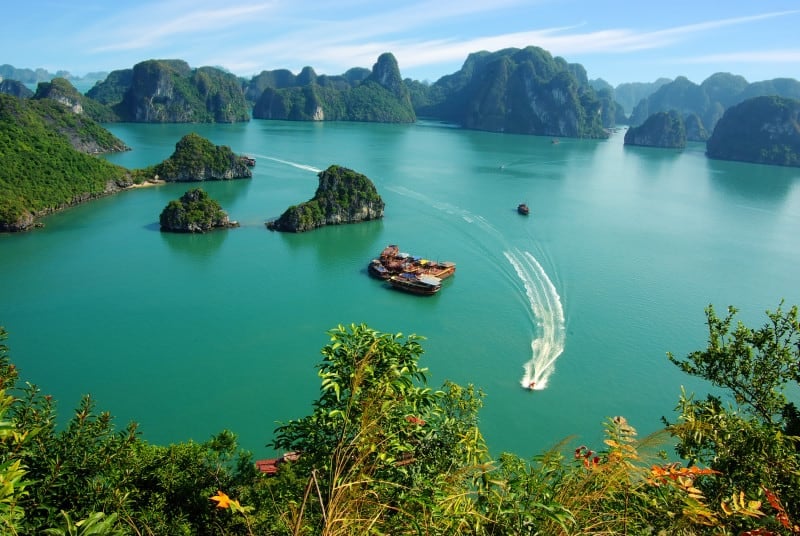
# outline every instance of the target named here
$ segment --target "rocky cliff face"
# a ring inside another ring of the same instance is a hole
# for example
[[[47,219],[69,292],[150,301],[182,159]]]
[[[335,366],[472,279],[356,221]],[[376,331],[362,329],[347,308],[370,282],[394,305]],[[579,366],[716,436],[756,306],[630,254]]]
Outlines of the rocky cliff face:
[[[571,65],[561,58],[554,58],[546,51],[536,46],[523,49],[508,49],[493,53],[483,52],[470,55],[460,71],[442,78],[431,86],[426,105],[415,111],[420,115],[435,117],[456,123],[468,128],[492,131],[567,137],[584,137],[601,138],[608,137],[602,126],[601,115],[602,104],[586,78],[585,71],[580,65]]]
[[[335,225],[379,219],[383,217],[385,204],[377,192],[374,185],[366,176],[344,167],[334,165],[319,174],[319,185],[314,197],[307,202],[289,208],[276,220],[266,225],[272,230],[294,232],[303,232],[327,225]]]
[[[659,112],[650,116],[640,127],[630,127],[624,136],[624,145],[632,145],[667,148],[684,148],[686,144],[686,133],[684,121],[678,113],[674,111],[668,112]]]
[[[707,143],[707,155],[711,158],[787,166],[800,166],[800,100],[773,96],[752,98],[729,108],[717,124]]]
[[[47,98],[56,101],[70,109],[73,113],[80,114],[84,112],[83,104],[82,100],[83,96],[72,86],[70,82],[62,78],[55,78],[50,82],[40,82],[33,97],[35,99],[42,99]]]
[[[121,101],[113,107],[123,121],[142,122],[173,122],[177,123],[196,122],[216,122],[225,123],[249,120],[249,112],[240,83],[235,76],[215,68],[205,67],[193,70],[182,60],[148,60],[134,66],[129,85]]]

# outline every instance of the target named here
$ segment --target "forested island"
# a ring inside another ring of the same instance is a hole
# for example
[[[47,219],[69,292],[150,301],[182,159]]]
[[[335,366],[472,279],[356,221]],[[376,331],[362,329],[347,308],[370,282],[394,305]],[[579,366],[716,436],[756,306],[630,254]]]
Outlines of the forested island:
[[[57,94],[58,98],[48,97],[25,99],[0,94],[0,151],[4,156],[0,161],[0,231],[23,231],[36,226],[39,218],[77,204],[155,180],[170,181],[195,181],[217,179],[246,178],[252,176],[245,159],[224,146],[219,147],[195,134],[189,134],[179,141],[172,156],[160,164],[146,169],[130,170],[113,164],[95,155],[102,153],[129,150],[125,144],[81,111],[80,101],[71,100],[74,95],[55,84],[40,87],[47,87],[49,95]]]
[[[800,100],[772,96],[749,99],[728,109],[720,120],[707,144],[707,153],[710,158],[742,161],[785,166],[800,166]]]
[[[213,199],[202,188],[193,188],[185,193],[180,199],[170,201],[161,213],[159,219],[161,231],[185,233],[202,233],[216,229],[237,227],[238,223],[230,220],[229,216],[222,208],[217,201]]]
[[[342,166],[333,165],[318,174],[319,184],[313,198],[298,205],[290,207],[276,220],[268,222],[267,226],[270,230],[294,232],[304,232],[327,225],[334,225],[373,220],[382,218],[385,205],[371,180],[364,175]]]
[[[682,393],[676,420],[665,423],[663,444],[673,443],[676,451],[667,458],[652,452],[655,439],[638,437],[635,427],[620,415],[604,422],[604,441],[565,452],[558,447],[528,459],[509,451],[492,458],[479,430],[483,394],[473,386],[446,382],[438,388],[427,385],[427,370],[418,364],[424,349],[418,336],[377,332],[365,325],[332,328],[319,365],[320,391],[308,414],[278,425],[271,445],[284,456],[256,464],[249,453],[238,450],[236,435],[225,430],[202,443],[188,442],[164,446],[149,444],[140,437],[135,423],[117,431],[110,414],[98,411],[90,396],[83,399],[65,427],[56,427],[55,401],[31,384],[21,382],[0,327],[0,524],[6,534],[72,534],[79,524],[91,534],[439,534],[694,534],[797,534],[800,515],[800,453],[795,442],[800,431],[800,413],[783,392],[788,387],[796,388],[800,372],[800,325],[796,306],[768,313],[767,323],[754,329],[737,322],[735,308],[720,318],[711,306],[706,311],[709,347],[670,360],[684,372],[712,382],[719,389],[705,397]]]

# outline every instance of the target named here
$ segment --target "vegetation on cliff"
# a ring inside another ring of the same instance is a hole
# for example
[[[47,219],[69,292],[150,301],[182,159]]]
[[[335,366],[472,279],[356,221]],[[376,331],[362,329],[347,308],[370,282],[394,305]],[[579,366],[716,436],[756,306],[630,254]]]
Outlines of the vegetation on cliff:
[[[793,79],[777,79],[753,83],[749,83],[743,77],[727,73],[716,73],[708,78],[699,85],[695,84],[684,77],[678,77],[673,81],[662,85],[659,89],[637,104],[630,116],[630,125],[641,125],[651,114],[661,111],[677,110],[683,118],[694,113],[701,121],[702,130],[697,128],[697,132],[711,132],[728,108],[745,100],[759,96],[777,96],[796,99],[800,98],[800,82]],[[706,141],[689,136],[689,141]]]
[[[707,143],[707,154],[710,158],[787,166],[800,166],[800,100],[773,96],[752,98],[728,109],[718,123]]]
[[[371,180],[364,175],[344,167],[333,165],[318,174],[319,183],[316,193],[312,199],[299,205],[290,207],[276,220],[267,223],[267,227],[272,230],[294,232],[303,232],[327,225],[351,223],[382,218],[385,205]]]
[[[78,151],[75,147],[110,151],[125,148],[123,143],[85,115],[76,114],[63,105],[51,99],[30,100],[0,94],[0,166],[0,230],[15,231],[27,229],[34,225],[35,218],[91,198],[97,197],[131,184],[133,180],[128,171],[99,158]]]
[[[199,188],[195,188],[186,192],[180,199],[170,201],[159,216],[160,226],[162,231],[189,233],[203,233],[218,228],[225,228],[233,226],[227,214],[217,202],[209,196],[207,192]]]
[[[252,173],[248,167],[244,158],[234,153],[229,146],[218,146],[193,132],[184,136],[176,143],[175,150],[171,156],[159,164],[141,171],[144,175],[169,182],[213,180],[223,180],[252,177]]]
[[[31,98],[35,93],[22,83],[16,80],[8,79],[2,79],[0,82],[0,93],[11,95],[20,98]]]
[[[364,77],[364,70],[350,70],[344,75],[337,77],[317,77],[312,68],[305,68],[299,77],[291,78],[285,73],[277,80],[275,76],[269,77],[264,72],[249,87],[265,85],[253,108],[253,118],[300,120],[334,120],[401,123],[412,122],[416,119],[408,91],[401,78],[396,60],[393,55],[387,53],[381,55],[368,76]],[[296,86],[284,86],[293,82]]]
[[[667,148],[684,148],[686,144],[686,130],[684,121],[678,113],[674,111],[656,113],[651,116],[641,125],[637,127],[630,127],[625,134],[624,145],[634,145]]]
[[[19,382],[0,327],[0,526],[6,534],[77,533],[67,529],[78,521],[98,528],[91,534],[469,534],[480,536],[503,534],[657,534],[696,535],[737,534],[794,534],[800,531],[800,451],[796,448],[800,414],[783,392],[797,388],[800,380],[800,329],[797,307],[770,312],[763,327],[752,329],[736,322],[734,308],[722,319],[708,306],[708,347],[682,358],[668,357],[685,373],[711,381],[717,392],[703,399],[681,392],[675,422],[665,422],[665,432],[642,439],[621,415],[607,420],[603,445],[562,446],[528,459],[509,452],[492,459],[478,424],[484,395],[473,387],[446,382],[437,390],[428,385],[427,370],[419,365],[423,352],[420,337],[377,332],[362,324],[330,330],[330,342],[321,351],[319,396],[308,415],[278,425],[272,446],[300,454],[283,460],[274,477],[258,473],[249,454],[237,450],[235,436],[226,430],[203,443],[187,442],[164,447],[148,444],[139,437],[134,423],[116,432],[111,415],[97,412],[90,397],[84,397],[66,426],[56,426],[55,402],[30,383]],[[668,461],[657,450],[672,441],[681,462]]]
[[[536,46],[522,49],[511,48],[495,52],[482,52],[470,54],[461,69],[456,73],[443,77],[430,86],[428,97],[419,96],[420,87],[415,88],[416,100],[429,102],[417,110],[418,115],[438,118],[459,124],[466,128],[503,132],[571,137],[607,138],[601,122],[601,102],[589,84],[583,66],[568,63],[561,57],[554,58],[546,51]]]
[[[148,60],[135,65],[131,71],[115,71],[103,82],[96,85],[86,94],[111,107],[122,121],[139,122],[193,122],[202,123],[213,122],[224,123],[249,121],[250,115],[239,79],[234,75],[213,67],[204,67],[193,69],[183,60]]]
[[[110,107],[81,94],[69,81],[63,78],[54,78],[49,82],[40,82],[32,99],[49,99],[54,100],[69,108],[77,114],[85,114],[97,122],[112,122],[119,119]]]

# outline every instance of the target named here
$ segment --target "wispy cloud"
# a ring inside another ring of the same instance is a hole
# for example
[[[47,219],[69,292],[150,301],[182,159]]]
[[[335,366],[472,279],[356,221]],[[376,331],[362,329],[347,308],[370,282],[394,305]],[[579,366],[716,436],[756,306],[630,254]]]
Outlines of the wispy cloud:
[[[92,52],[106,52],[149,48],[164,44],[176,37],[195,35],[199,37],[208,32],[217,32],[232,25],[240,25],[268,9],[269,4],[250,4],[236,5],[223,8],[185,9],[182,3],[165,4],[153,10],[153,6],[139,8],[136,12],[126,12],[111,20],[107,20],[94,26],[91,33],[86,36],[90,38],[93,34],[98,39],[103,39],[103,43],[92,47]],[[106,31],[97,31],[101,27]]]
[[[622,54],[668,47],[703,36],[714,29],[752,23],[774,18],[799,14],[800,10],[781,11],[706,21],[653,31],[641,31],[633,29],[614,29],[583,31],[585,24],[543,28],[534,30],[472,37],[467,39],[444,35],[439,38],[415,39],[406,35],[419,27],[435,25],[439,21],[469,15],[479,14],[486,2],[468,4],[455,13],[449,6],[438,3],[425,5],[431,9],[420,9],[419,5],[398,9],[389,13],[369,14],[363,18],[326,22],[324,32],[315,26],[303,29],[284,36],[293,46],[287,47],[284,42],[268,41],[255,44],[240,51],[243,58],[255,58],[250,63],[257,64],[256,57],[266,57],[273,61],[294,63],[293,58],[306,58],[306,63],[319,67],[330,66],[369,66],[381,52],[391,51],[397,58],[402,67],[410,68],[463,61],[469,53],[481,50],[496,50],[509,47],[523,47],[534,44],[558,55]]]
[[[796,63],[800,64],[800,49],[784,49],[778,50],[748,51],[712,54],[680,58],[673,61],[678,63],[697,64],[740,63]]]

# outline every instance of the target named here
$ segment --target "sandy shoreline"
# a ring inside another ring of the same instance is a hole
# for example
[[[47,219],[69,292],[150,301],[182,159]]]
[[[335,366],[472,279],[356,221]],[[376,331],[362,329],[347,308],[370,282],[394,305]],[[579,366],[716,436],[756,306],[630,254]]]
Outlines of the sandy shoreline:
[[[158,179],[154,179],[152,180],[147,180],[141,183],[134,183],[126,189],[135,189],[151,187],[166,184],[166,181]]]

